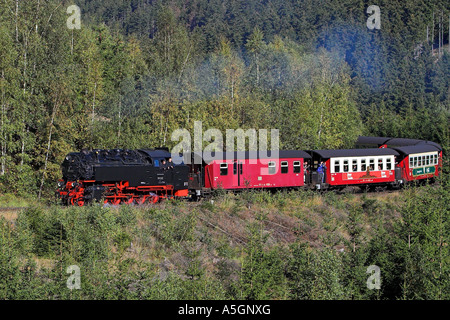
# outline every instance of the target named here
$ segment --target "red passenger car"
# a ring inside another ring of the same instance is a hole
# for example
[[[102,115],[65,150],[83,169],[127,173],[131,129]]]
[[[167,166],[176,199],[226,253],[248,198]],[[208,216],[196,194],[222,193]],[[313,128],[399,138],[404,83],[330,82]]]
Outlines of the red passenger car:
[[[438,144],[434,142],[416,139],[377,137],[372,137],[360,136],[356,144],[358,147],[376,146],[380,147],[383,146],[394,149],[399,153],[399,157],[397,159],[397,167],[400,173],[397,177],[399,183],[405,183],[418,180],[431,179],[437,177],[439,174],[440,167],[442,166],[442,147]]]
[[[422,143],[415,145],[395,148],[400,154],[398,166],[401,170],[401,174],[403,182],[407,182],[416,180],[431,179],[437,177],[439,174],[440,167],[442,166],[442,150],[438,144],[432,144]]]
[[[191,180],[196,180],[203,190],[212,190],[221,188],[226,189],[263,188],[300,187],[305,186],[305,176],[304,165],[305,159],[311,159],[310,155],[303,151],[298,150],[292,151],[281,150],[277,152],[255,151],[216,153],[212,155],[202,154],[202,165],[195,164],[191,166],[193,175],[191,176]]]
[[[391,184],[396,186],[395,159],[399,154],[396,150],[388,148],[374,148],[370,149],[324,150],[316,150],[312,151],[313,159],[313,169],[316,171],[322,160],[326,166],[326,170],[322,180],[316,172],[313,172],[312,179],[312,186],[318,189],[335,188],[342,188],[350,185],[354,186],[371,185],[370,186]]]

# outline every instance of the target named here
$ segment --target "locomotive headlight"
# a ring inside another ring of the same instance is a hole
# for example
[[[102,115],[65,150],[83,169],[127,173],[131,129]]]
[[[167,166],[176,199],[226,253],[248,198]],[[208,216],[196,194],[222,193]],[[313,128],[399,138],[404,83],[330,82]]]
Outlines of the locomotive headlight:
[[[75,187],[77,184],[74,182],[72,182],[71,185],[71,187]]]
[[[58,187],[60,188],[64,186],[64,183],[61,181],[58,182]]]

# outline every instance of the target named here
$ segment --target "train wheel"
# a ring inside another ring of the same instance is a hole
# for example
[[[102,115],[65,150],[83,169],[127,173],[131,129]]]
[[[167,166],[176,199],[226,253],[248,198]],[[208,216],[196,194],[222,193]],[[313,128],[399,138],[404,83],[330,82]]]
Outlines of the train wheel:
[[[155,195],[157,196],[153,196],[149,197],[148,202],[151,203],[155,204],[156,203],[159,201],[159,196]]]
[[[121,199],[119,198],[120,199],[116,199],[112,201],[112,204],[115,205],[119,205],[121,203]]]
[[[146,198],[143,196],[144,197],[137,198],[135,201],[137,205],[141,205],[145,202]]]
[[[78,199],[77,204],[77,205],[81,207],[82,206],[84,206],[85,202],[83,199]]]

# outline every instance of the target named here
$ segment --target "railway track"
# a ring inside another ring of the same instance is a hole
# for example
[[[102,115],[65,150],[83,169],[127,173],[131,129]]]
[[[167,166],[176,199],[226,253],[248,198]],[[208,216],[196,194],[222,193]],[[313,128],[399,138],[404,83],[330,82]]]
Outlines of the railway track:
[[[360,195],[364,194],[375,195],[389,194],[393,193],[397,193],[400,191],[398,190],[391,190],[387,189],[389,190],[380,190],[374,191],[364,192],[364,190],[336,190],[335,192],[340,195],[347,194],[351,194]],[[0,212],[17,212],[21,210],[28,208],[26,207],[0,207]]]
[[[18,211],[28,208],[26,207],[0,207],[0,212]]]

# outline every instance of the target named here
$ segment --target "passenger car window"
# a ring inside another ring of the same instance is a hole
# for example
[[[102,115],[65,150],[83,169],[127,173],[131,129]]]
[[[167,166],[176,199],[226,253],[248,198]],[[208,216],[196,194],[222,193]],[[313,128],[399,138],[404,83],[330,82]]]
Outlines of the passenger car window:
[[[334,171],[335,173],[339,173],[340,171],[340,160],[335,160],[334,163]]]
[[[349,163],[348,165],[349,161],[347,160],[343,160],[343,172],[348,172],[349,170]]]
[[[381,170],[379,171],[383,170],[383,160],[384,159],[380,158],[378,160],[378,165],[377,170]]]
[[[228,174],[228,164],[226,163],[221,163],[220,166],[220,175],[223,176]]]
[[[353,172],[357,172],[358,170],[358,162],[355,158],[353,161],[352,159],[352,170]]]
[[[390,158],[386,159],[386,170],[392,170],[392,160],[393,159]]]
[[[271,174],[275,174],[276,172],[276,166],[275,162],[269,162],[268,165],[268,173]]]
[[[370,171],[373,171],[374,170],[375,160],[376,159],[369,159],[369,167]]]
[[[366,171],[367,169],[366,163],[366,159],[362,159],[361,162],[361,171]]]
[[[281,173],[284,174],[288,173],[288,161],[282,161],[281,164]]]
[[[300,173],[301,171],[300,161],[294,161],[293,164],[293,173]]]

